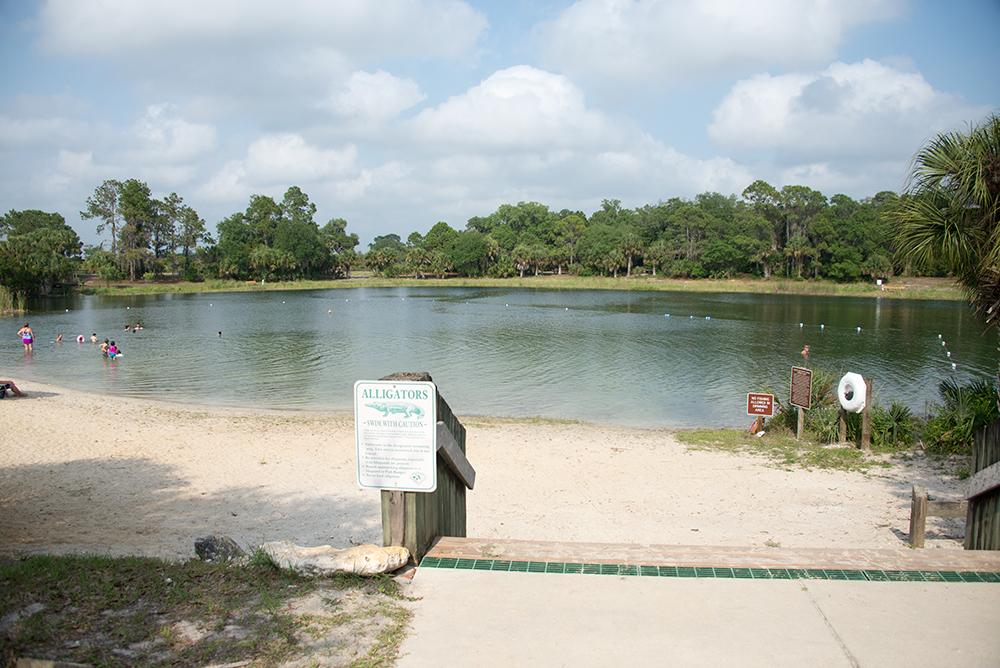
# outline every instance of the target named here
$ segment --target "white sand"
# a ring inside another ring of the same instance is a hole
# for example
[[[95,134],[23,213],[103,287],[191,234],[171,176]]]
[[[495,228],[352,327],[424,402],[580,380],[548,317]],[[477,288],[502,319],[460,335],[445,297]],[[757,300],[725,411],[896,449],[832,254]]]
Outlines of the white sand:
[[[380,542],[379,494],[356,487],[353,424],[351,415],[191,408],[172,404],[91,395],[17,381],[33,398],[0,400],[0,552],[87,552],[175,557],[192,555],[195,537],[225,532],[244,545],[285,538],[303,544]],[[771,544],[793,547],[902,547],[908,530],[910,485],[918,480],[933,493],[958,498],[960,483],[921,460],[866,474],[779,468],[760,457],[685,449],[670,432],[590,425],[517,423],[468,418],[468,456],[477,470],[477,488],[468,495],[470,537],[739,546]],[[928,547],[958,548],[962,521],[929,521]]]

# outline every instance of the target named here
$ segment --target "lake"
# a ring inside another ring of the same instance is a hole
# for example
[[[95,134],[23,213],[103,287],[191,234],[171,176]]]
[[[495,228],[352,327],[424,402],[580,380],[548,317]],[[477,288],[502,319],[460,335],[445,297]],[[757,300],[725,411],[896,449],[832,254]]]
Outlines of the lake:
[[[997,336],[983,333],[983,326],[962,302],[773,295],[457,288],[358,288],[311,291],[111,297],[81,296],[44,301],[27,317],[38,337],[33,356],[25,356],[15,333],[25,318],[0,318],[0,378],[8,375],[108,395],[152,398],[186,403],[286,409],[351,409],[353,382],[404,370],[428,370],[455,411],[463,415],[536,416],[642,426],[746,426],[745,393],[770,389],[787,396],[789,367],[802,362],[799,352],[807,342],[811,347],[810,365],[838,375],[852,370],[874,378],[877,401],[901,401],[922,415],[942,380],[990,377],[996,372]],[[91,332],[117,341],[125,356],[113,362],[103,358],[89,341]],[[144,331],[124,332],[124,324],[141,320]],[[66,335],[63,344],[53,342],[59,331]],[[74,342],[81,333],[89,338],[85,345]]]

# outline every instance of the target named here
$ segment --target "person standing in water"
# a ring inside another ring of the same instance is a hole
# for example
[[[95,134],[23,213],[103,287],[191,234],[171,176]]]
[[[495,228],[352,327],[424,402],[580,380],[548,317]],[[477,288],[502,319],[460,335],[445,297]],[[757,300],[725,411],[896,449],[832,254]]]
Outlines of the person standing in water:
[[[109,359],[114,359],[121,354],[116,345],[115,341],[111,341],[107,351]]]
[[[21,338],[25,352],[32,352],[34,336],[33,331],[28,322],[25,322],[24,326],[18,330],[18,334]]]
[[[96,332],[93,332],[90,338],[92,344],[94,344],[98,343],[98,338]]]
[[[100,345],[100,351],[103,357],[108,357],[109,345],[109,340],[106,338]]]

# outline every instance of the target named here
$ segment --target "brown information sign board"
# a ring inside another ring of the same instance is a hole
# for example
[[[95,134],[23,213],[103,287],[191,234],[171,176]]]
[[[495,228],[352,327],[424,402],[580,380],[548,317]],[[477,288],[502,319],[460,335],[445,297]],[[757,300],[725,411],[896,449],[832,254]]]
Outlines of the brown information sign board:
[[[790,404],[796,406],[806,409],[811,408],[811,395],[812,371],[807,368],[793,366],[791,370],[790,395]]]
[[[759,416],[772,417],[774,413],[774,395],[766,393],[747,393],[747,415],[755,415]]]

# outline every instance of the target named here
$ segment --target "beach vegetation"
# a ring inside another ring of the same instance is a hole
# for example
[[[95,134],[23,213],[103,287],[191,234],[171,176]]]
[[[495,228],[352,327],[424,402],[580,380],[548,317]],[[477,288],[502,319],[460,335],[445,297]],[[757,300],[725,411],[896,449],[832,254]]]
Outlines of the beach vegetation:
[[[779,466],[791,468],[826,469],[863,472],[875,467],[883,467],[888,465],[883,457],[867,455],[852,445],[829,445],[810,439],[797,440],[792,432],[782,429],[769,430],[761,437],[736,429],[693,429],[677,431],[678,440],[693,449],[718,450],[741,454],[750,454],[762,456]]]
[[[999,418],[997,386],[991,381],[983,379],[962,385],[952,380],[943,381],[939,387],[940,405],[935,407],[923,427],[922,438],[928,451],[934,454],[944,456],[955,454],[967,455],[971,453],[976,432]]]
[[[304,578],[256,557],[244,563],[177,562],[137,557],[63,556],[0,557],[0,614],[9,624],[0,640],[0,665],[11,665],[18,655],[107,666],[151,666],[223,664],[253,661],[255,665],[276,665],[288,662],[346,665],[386,665],[394,661],[411,615],[395,580],[388,576],[365,578],[342,574],[329,578]]]

